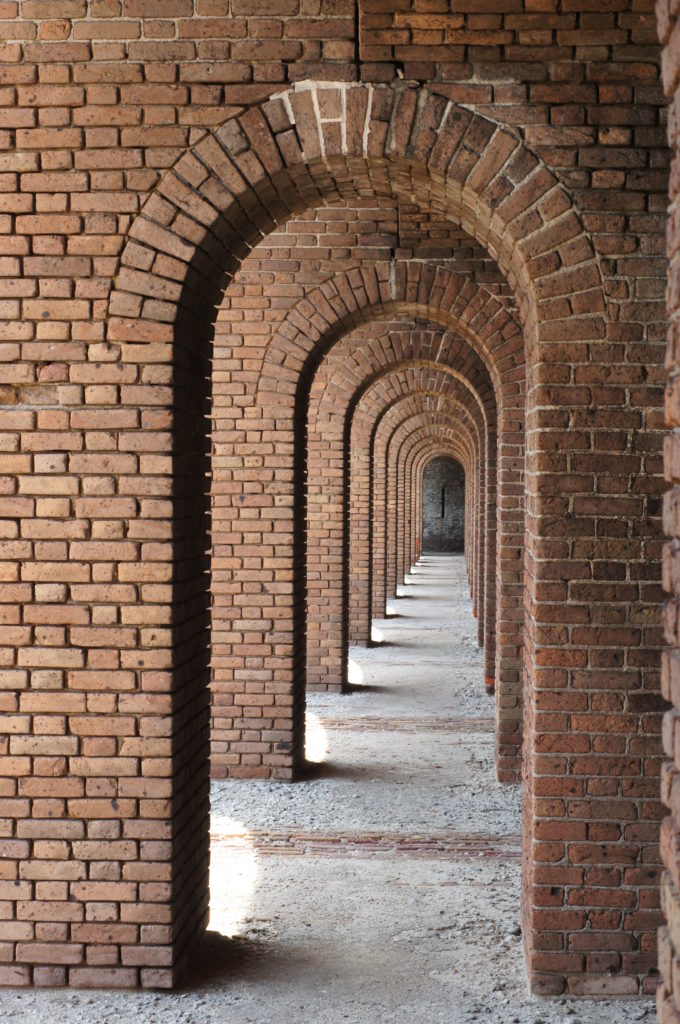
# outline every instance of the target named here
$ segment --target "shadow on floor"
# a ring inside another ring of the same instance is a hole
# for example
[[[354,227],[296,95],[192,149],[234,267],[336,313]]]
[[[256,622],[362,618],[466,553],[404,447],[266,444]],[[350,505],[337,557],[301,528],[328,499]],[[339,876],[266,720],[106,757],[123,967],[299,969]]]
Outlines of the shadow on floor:
[[[297,781],[304,782],[335,778],[340,779],[359,780],[369,777],[374,780],[385,779],[390,779],[393,774],[389,768],[382,769],[375,764],[367,765],[336,764],[327,760],[322,762],[306,762],[303,768],[299,770]]]
[[[199,989],[214,984],[242,980],[245,975],[251,980],[258,975],[265,976],[272,972],[272,957],[276,955],[275,947],[272,943],[262,939],[253,939],[246,936],[226,937],[218,932],[207,931],[197,944],[191,955],[182,981],[181,990],[188,991]]]

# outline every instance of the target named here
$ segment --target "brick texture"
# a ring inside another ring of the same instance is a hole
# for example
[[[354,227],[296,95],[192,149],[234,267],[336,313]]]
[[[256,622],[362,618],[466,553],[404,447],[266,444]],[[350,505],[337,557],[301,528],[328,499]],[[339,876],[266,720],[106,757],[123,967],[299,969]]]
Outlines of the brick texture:
[[[678,135],[677,127],[678,87],[680,80],[680,60],[677,5],[667,2],[658,2],[656,8],[659,36],[664,46],[662,57],[663,83],[671,103],[668,122],[668,139],[672,155],[669,189],[669,205],[667,231],[667,253],[670,264],[667,297],[668,322],[666,364],[668,373],[665,408],[666,423],[672,430],[665,439],[664,456],[665,477],[669,488],[664,497],[663,524],[668,540],[663,549],[663,583],[668,595],[664,610],[664,635],[668,646],[662,655],[662,694],[672,707],[664,715],[662,736],[664,752],[669,759],[663,766],[661,780],[662,799],[670,812],[662,823],[660,848],[664,866],[661,888],[661,903],[666,923],[659,931],[659,968],[661,980],[657,995],[658,1018],[664,1024],[680,1019],[680,997],[677,980],[677,959],[680,948],[680,920],[678,916],[680,880],[677,837],[679,832],[676,787],[677,767],[680,763],[676,735],[680,696],[677,685],[678,649],[680,642],[677,626],[679,527],[676,511],[680,479],[677,458],[678,427],[680,423],[677,386],[678,378],[677,319],[680,306],[678,250],[677,189]]]
[[[524,932],[530,985],[538,993],[629,994],[652,989],[661,901],[669,924],[661,934],[661,1017],[673,1021],[678,871],[674,815],[660,832],[667,873],[659,887],[661,461],[666,213],[669,169],[661,69],[669,98],[680,81],[675,2],[644,0],[397,0],[226,0],[62,0],[0,1],[0,626],[3,938],[0,984],[163,987],[175,984],[207,913],[207,774],[292,780],[303,766],[305,687],[344,689],[348,643],[369,643],[371,625],[422,548],[423,471],[432,458],[453,457],[465,471],[465,552],[488,689],[494,689],[497,775],[524,784]],[[677,167],[672,157],[667,420],[676,427]],[[665,474],[672,487],[680,481],[674,435],[668,435]],[[676,540],[669,540],[664,560],[666,584],[676,590]],[[675,654],[664,658],[664,697],[675,699]],[[665,756],[675,755],[675,711],[665,717]],[[668,642],[678,647],[674,597],[664,618]],[[667,533],[677,537],[674,490],[665,503]],[[674,769],[666,768],[663,793],[672,808]],[[673,101],[668,136],[675,154],[678,117]]]
[[[465,487],[465,475],[461,465],[448,457],[439,456],[428,463],[424,470],[422,480],[422,551],[462,551],[464,547]]]

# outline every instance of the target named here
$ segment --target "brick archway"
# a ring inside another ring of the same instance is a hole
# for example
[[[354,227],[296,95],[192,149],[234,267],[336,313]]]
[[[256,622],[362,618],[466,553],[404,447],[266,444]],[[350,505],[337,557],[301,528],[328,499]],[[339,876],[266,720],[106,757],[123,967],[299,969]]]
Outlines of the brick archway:
[[[503,777],[509,780],[517,777],[521,740],[522,560],[515,554],[523,545],[523,509],[518,497],[522,484],[523,467],[517,457],[517,432],[524,422],[523,380],[517,376],[523,360],[523,341],[515,318],[492,294],[448,270],[417,266],[407,275],[398,265],[378,264],[362,277],[361,271],[338,275],[306,296],[286,315],[266,353],[259,388],[276,388],[278,397],[282,386],[280,370],[289,359],[295,367],[308,358],[308,376],[313,373],[321,354],[329,352],[330,365],[342,359],[343,388],[359,381],[367,366],[354,366],[336,339],[353,337],[362,326],[342,335],[352,324],[369,325],[381,316],[416,314],[453,329],[466,340],[470,349],[464,359],[465,373],[473,373],[471,361],[486,362],[499,398],[501,423],[499,457],[501,478],[506,489],[499,550],[503,560],[495,575],[495,564],[487,564],[488,580],[474,579],[473,592],[501,590],[479,615],[480,634],[495,635],[495,607],[503,614],[503,647],[498,649],[498,665],[494,661],[495,645],[487,645],[485,678],[490,686],[498,680],[498,705],[513,725],[506,730]],[[344,643],[338,636],[330,645],[337,655],[326,655],[330,639],[314,621],[312,686],[321,685],[318,667],[323,657],[325,669],[335,662],[333,686],[341,688],[343,672],[338,654]],[[338,522],[338,537],[329,536],[326,523],[320,531],[330,551],[343,551],[342,528]],[[327,608],[323,598],[323,585],[316,570],[312,591],[314,607]],[[354,625],[355,637],[369,636],[367,611],[363,623]],[[358,558],[367,568],[358,577],[358,590],[364,587],[369,565],[364,555]],[[434,353],[425,340],[417,345],[420,356]],[[340,582],[329,583],[331,594],[340,593]],[[389,283],[389,292],[380,292],[380,281]],[[384,304],[376,298],[379,293],[392,299]],[[375,594],[376,602],[384,604],[384,594]],[[361,536],[361,526],[352,535]],[[269,395],[269,402],[280,400]],[[477,573],[482,561],[476,560]]]
[[[463,543],[462,550],[465,554],[466,542],[465,534],[467,513],[467,476],[470,470],[466,463],[462,453],[456,452],[451,448],[440,449],[435,446],[428,446],[416,453],[413,462],[412,498],[413,514],[416,525],[415,537],[417,558],[427,553],[425,549],[425,523],[429,517],[426,505],[426,492],[428,486],[433,488],[433,480],[437,480],[437,470],[441,468],[448,478],[443,484],[444,492],[440,492],[441,503],[438,510],[445,513],[438,518],[445,519],[448,514],[448,485],[453,482],[453,474],[463,473],[462,495],[463,499],[462,521],[463,527]]]
[[[413,457],[411,491],[412,518],[415,525],[411,543],[417,559],[425,552],[425,476],[430,464],[442,458],[457,465],[464,476],[463,499],[463,552],[467,563],[468,538],[464,534],[471,528],[468,524],[469,501],[468,482],[471,467],[466,464],[465,453],[452,446],[440,448],[434,443],[420,447]]]
[[[107,769],[127,791],[125,757],[141,757],[149,777],[165,779],[168,796],[147,807],[143,787],[120,809],[128,828],[164,843],[162,858],[136,861],[137,881],[148,871],[164,876],[162,897],[141,912],[138,924],[152,926],[162,906],[168,934],[150,953],[136,936],[117,941],[119,976],[144,985],[173,984],[187,948],[204,925],[207,881],[206,783],[207,705],[206,503],[200,500],[207,463],[204,415],[214,314],[230,273],[255,240],[296,211],[359,188],[418,194],[434,208],[450,215],[494,255],[515,292],[525,338],[517,343],[527,354],[527,690],[527,726],[543,757],[545,696],[568,691],[599,639],[585,632],[562,642],[548,629],[553,601],[544,595],[558,560],[545,544],[555,506],[542,484],[561,460],[579,453],[551,411],[590,401],[576,388],[562,392],[542,371],[561,343],[578,342],[583,363],[612,361],[604,347],[604,300],[597,260],[572,198],[549,170],[512,133],[441,97],[404,85],[372,87],[324,84],[337,101],[338,117],[319,119],[308,84],[292,89],[209,132],[167,172],[132,224],[110,302],[106,341],[121,348],[118,363],[94,362],[88,386],[114,386],[119,404],[136,412],[135,424],[113,430],[119,455],[134,452],[139,464],[129,502],[116,506],[119,520],[138,529],[144,561],[122,569],[119,581],[137,589],[116,594],[116,623],[106,641],[115,656],[90,685],[109,685],[111,729],[126,737]],[[233,493],[217,508],[226,523],[239,498],[260,518],[233,515],[249,558],[248,572],[259,593],[245,616],[225,600],[217,612],[235,644],[250,638],[262,656],[262,669],[218,667],[232,682],[235,714],[257,709],[263,739],[247,768],[289,779],[302,750],[303,606],[290,580],[304,553],[296,520],[295,393],[312,350],[292,342],[275,378],[259,381],[261,352],[236,353],[244,374],[223,422],[232,424]],[[546,767],[534,742],[526,762],[525,932],[533,984],[565,974],[561,960],[532,950],[532,936],[547,933],[562,945],[585,925],[586,915],[569,909],[567,898],[547,916],[537,908],[544,884],[533,868],[540,856],[539,825],[556,814],[540,803]],[[411,270],[389,266],[386,278],[362,271],[357,287],[374,289],[376,301],[392,302],[392,285],[403,273],[406,305],[419,303]],[[569,537],[593,541],[592,516],[569,506]],[[606,424],[595,406],[586,428],[593,449]],[[556,790],[564,781],[569,765],[554,760],[548,773]],[[226,565],[218,586],[239,585],[239,567]],[[98,650],[100,637],[83,631],[79,650]],[[585,471],[578,497],[592,497],[595,479]],[[245,446],[261,445],[250,466],[242,461]],[[274,530],[286,557],[279,559],[270,540]],[[566,833],[560,849],[566,864],[571,851]],[[129,621],[146,623],[133,641]],[[243,487],[247,474],[258,489],[252,494]],[[604,560],[604,548],[596,538],[592,550]],[[118,910],[128,897],[119,889]]]
[[[407,569],[405,545],[410,526],[407,522],[410,514],[409,496],[411,468],[415,445],[428,436],[434,426],[446,425],[451,429],[467,428],[473,468],[473,514],[476,527],[473,532],[472,587],[474,600],[483,608],[484,596],[484,569],[486,562],[484,519],[482,512],[487,506],[485,487],[484,456],[485,440],[464,406],[454,401],[449,402],[452,407],[458,406],[455,420],[448,419],[448,408],[432,407],[426,395],[420,402],[419,395],[403,398],[396,423],[388,432],[386,443],[386,464],[387,476],[385,526],[388,598],[395,595]],[[478,642],[483,643],[483,624],[478,622]]]
[[[509,133],[443,100],[423,94],[416,107],[417,90],[338,88],[342,110],[352,109],[351,128],[339,135],[314,119],[310,89],[294,90],[208,136],[167,175],[131,231],[149,265],[131,280],[127,252],[112,305],[111,337],[134,343],[146,338],[169,342],[173,333],[155,319],[158,302],[182,300],[193,342],[183,345],[180,315],[175,321],[175,354],[191,367],[197,330],[209,336],[209,317],[201,327],[201,306],[191,301],[192,290],[199,286],[207,309],[216,304],[235,256],[253,242],[253,224],[266,231],[273,215],[283,217],[331,193],[340,168],[345,182],[362,173],[355,163],[347,176],[347,158],[357,156],[370,162],[382,159],[402,177],[390,181],[390,189],[398,189],[413,162],[426,165],[432,184],[425,186],[433,204],[456,211],[464,228],[492,251],[516,293],[531,367],[554,340],[600,341],[604,334],[602,319],[604,305],[596,261],[569,195],[544,166]],[[300,747],[302,718],[290,698],[302,671],[303,608],[283,583],[276,602],[276,649],[270,648],[270,658],[293,647],[288,666],[263,673],[261,683],[280,724],[289,717],[292,738],[290,748],[261,750],[270,773],[289,775]],[[258,419],[262,433],[288,431],[293,446],[295,414],[290,387],[306,366],[293,347],[269,388],[262,379],[260,392],[267,395],[267,412]],[[293,564],[300,563],[302,548],[291,513],[268,484],[267,504],[284,545],[288,536]],[[544,563],[533,560],[543,516],[539,486],[527,512],[529,585],[536,591]],[[549,441],[551,422],[536,399],[540,379],[533,373],[527,398],[533,414],[528,438],[532,451]],[[167,247],[171,237],[173,253],[197,252],[189,274],[173,262],[173,280],[156,291],[157,270]],[[237,632],[247,630],[260,637],[264,653],[274,620],[262,613],[255,620],[226,619]],[[540,635],[533,628],[540,602],[533,601],[528,693],[533,693]],[[382,291],[390,302],[390,273],[385,281],[362,273],[360,283]],[[273,579],[265,546],[259,577],[268,589]],[[549,250],[557,256],[546,275],[540,257]],[[249,532],[248,538],[261,546],[267,521],[263,519],[259,533]],[[175,407],[182,412],[182,390],[175,390]],[[527,891],[531,891],[531,857],[527,857]],[[285,441],[275,457],[289,459]],[[532,462],[528,478],[543,472]],[[244,712],[234,693],[235,715]],[[263,713],[263,729],[274,720]],[[174,295],[174,286],[181,279],[185,285]],[[265,458],[264,474],[274,473]],[[187,398],[193,389],[184,377]],[[275,605],[262,601],[263,611]],[[533,710],[527,718],[533,731]],[[215,300],[207,301],[212,286]],[[137,324],[141,337],[132,336]]]
[[[307,515],[308,534],[307,557],[313,575],[308,576],[308,621],[314,632],[308,635],[308,686],[341,689],[345,686],[347,629],[351,629],[352,612],[343,614],[343,624],[337,621],[338,606],[349,610],[349,577],[354,602],[367,607],[362,633],[368,638],[370,622],[368,574],[355,571],[362,563],[368,568],[368,534],[359,527],[359,520],[366,514],[358,497],[349,503],[350,473],[358,472],[360,462],[366,478],[371,468],[371,425],[361,436],[354,428],[356,416],[367,418],[367,403],[375,405],[374,416],[379,414],[377,395],[400,375],[402,388],[413,392],[440,387],[442,396],[461,388],[475,398],[480,431],[492,430],[495,456],[496,409],[486,370],[478,360],[476,373],[471,373],[476,386],[486,390],[484,402],[466,377],[450,365],[454,354],[466,349],[450,335],[446,345],[442,336],[421,337],[422,344],[413,344],[404,330],[378,353],[372,336],[361,344],[353,331],[339,341],[320,366],[312,386],[308,418],[308,471],[310,480]],[[368,484],[366,479],[351,485],[367,494]],[[361,536],[366,549],[359,550],[356,545]],[[349,557],[337,557],[344,550]]]
[[[383,470],[382,465],[389,441],[384,429],[397,423],[399,403],[418,392],[436,400],[456,392],[455,386],[451,388],[447,379],[450,372],[445,363],[441,382],[447,384],[438,392],[436,388],[439,364],[426,364],[426,383],[415,389],[411,373],[404,373],[403,364],[396,364],[394,373],[379,378],[365,388],[357,404],[351,432],[352,469],[354,495],[350,517],[352,543],[350,550],[350,570],[353,576],[353,595],[360,604],[364,593],[356,568],[363,562],[368,566],[368,537],[360,530],[358,520],[364,516],[365,501],[361,497],[371,493],[371,476],[375,475],[377,489],[373,500],[380,508]],[[488,468],[484,483],[493,499],[495,510],[495,444],[496,434],[495,409],[490,408],[488,417],[484,415],[482,404],[477,393],[474,397],[480,411],[471,411],[481,448],[481,455]],[[381,545],[385,540],[379,510],[373,523],[372,548],[377,559],[372,575],[366,577],[366,589],[372,592],[371,605],[375,604],[379,616],[384,610],[388,574],[380,571],[380,565],[385,563]],[[494,516],[489,505],[487,520],[490,529],[495,529]],[[368,632],[368,620],[364,620],[356,625],[363,630],[363,636]],[[396,585],[396,575],[390,573],[390,583]],[[384,439],[385,450],[377,454]],[[371,466],[375,465],[374,475]],[[367,595],[363,600],[368,603]]]
[[[473,467],[469,460],[469,453],[450,439],[437,439],[421,442],[413,455],[411,479],[412,534],[411,538],[412,564],[417,564],[417,560],[424,554],[424,475],[430,463],[440,458],[445,458],[455,463],[463,473],[464,479],[463,498],[464,502],[463,515],[463,551],[467,567],[468,559],[469,539],[465,534],[470,531],[474,531],[474,526],[470,526],[471,515],[470,508],[469,477]]]

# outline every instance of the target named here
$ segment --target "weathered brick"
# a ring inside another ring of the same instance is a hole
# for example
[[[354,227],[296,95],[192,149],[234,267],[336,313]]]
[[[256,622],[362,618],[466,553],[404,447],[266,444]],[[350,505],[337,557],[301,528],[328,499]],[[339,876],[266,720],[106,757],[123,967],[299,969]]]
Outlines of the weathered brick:
[[[302,758],[302,650],[310,686],[342,690],[347,636],[367,643],[371,621],[419,552],[423,469],[434,455],[454,457],[465,469],[465,551],[487,686],[497,691],[496,767],[502,781],[516,781],[526,714],[525,797],[537,864],[527,864],[525,937],[540,991],[633,992],[647,969],[630,957],[612,978],[593,968],[625,942],[651,948],[654,924],[643,908],[585,920],[564,894],[597,904],[614,860],[630,873],[655,865],[656,813],[642,789],[658,772],[657,711],[640,700],[656,694],[660,337],[666,171],[657,49],[649,10],[612,10],[579,0],[553,12],[510,0],[437,3],[363,1],[357,26],[352,3],[322,5],[317,15],[291,0],[234,0],[137,0],[61,3],[27,0],[6,18],[0,75],[0,360],[0,588],[7,586],[0,679],[11,735],[4,773],[21,794],[12,805],[22,872],[21,912],[53,932],[15,934],[17,965],[0,972],[0,982],[94,986],[170,985],[174,979],[173,937],[148,930],[182,919],[205,879],[172,879],[178,902],[171,913],[169,825],[174,782],[205,760],[183,722],[170,723],[167,695],[179,706],[207,626],[197,606],[205,583],[202,455],[208,350],[213,331],[213,771],[227,776],[289,778]],[[661,5],[667,87],[677,78],[675,14]],[[307,570],[292,551],[306,524],[293,479],[307,465]],[[293,402],[303,367],[308,419],[304,454]],[[53,938],[89,901],[99,907],[70,941]],[[106,846],[123,882],[85,874]],[[679,579],[673,546],[665,554],[664,579],[674,590]],[[667,475],[680,480],[680,448],[668,442]],[[670,604],[665,627],[673,644],[680,638],[676,608]],[[201,808],[188,830],[205,857]],[[680,302],[674,259],[669,294],[672,319]],[[63,916],[51,886],[71,885]],[[560,890],[549,910],[541,909],[542,885]],[[679,221],[672,207],[668,251],[675,254]],[[677,682],[669,662],[663,687],[674,699]],[[668,359],[675,368],[678,333],[670,330]],[[667,829],[663,856],[678,875]],[[669,138],[677,143],[677,111],[672,107]],[[45,844],[31,861],[27,841]],[[29,803],[46,818],[25,819]],[[633,874],[624,895],[641,892]]]

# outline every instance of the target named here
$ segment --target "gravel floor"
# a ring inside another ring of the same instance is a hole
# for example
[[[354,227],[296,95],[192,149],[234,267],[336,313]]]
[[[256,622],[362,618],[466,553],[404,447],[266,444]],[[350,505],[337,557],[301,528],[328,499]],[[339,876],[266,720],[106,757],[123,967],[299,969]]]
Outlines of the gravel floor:
[[[492,705],[482,686],[482,657],[477,648],[462,557],[426,555],[386,619],[376,624],[377,647],[351,651],[354,690],[349,696],[311,695],[308,704],[308,757],[318,765],[307,781],[291,784],[213,783],[213,843],[211,929],[183,991],[176,993],[99,993],[10,991],[0,992],[0,1022],[87,1024],[267,1024],[276,1019],[298,1024],[502,1024],[624,1024],[655,1019],[652,1001],[539,1000],[527,993],[519,925],[519,791],[496,783],[493,766]]]

